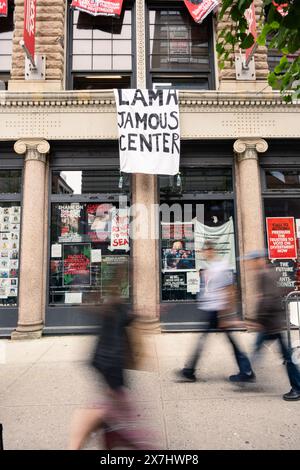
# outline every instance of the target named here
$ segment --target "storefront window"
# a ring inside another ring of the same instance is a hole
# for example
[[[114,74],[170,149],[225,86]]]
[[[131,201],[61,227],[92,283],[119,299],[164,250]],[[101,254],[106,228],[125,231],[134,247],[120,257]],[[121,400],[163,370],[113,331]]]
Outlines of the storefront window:
[[[235,235],[234,220],[234,203],[231,196],[232,188],[232,176],[231,169],[205,169],[195,168],[182,171],[182,185],[177,184],[178,180],[173,178],[161,177],[161,202],[171,210],[161,209],[161,284],[162,288],[161,295],[162,301],[195,301],[201,293],[202,286],[201,281],[201,271],[208,267],[203,255],[203,245],[208,241],[213,243],[220,259],[226,260],[234,278],[236,277]],[[203,198],[203,194],[211,193],[210,197]],[[224,197],[220,196],[223,191]]]
[[[119,201],[107,202],[101,202],[101,194],[91,196],[92,200],[88,202],[84,199],[73,202],[68,201],[68,196],[91,194],[105,192],[109,179],[114,181],[115,173],[113,172],[102,175],[97,177],[97,171],[87,171],[53,172],[52,185],[53,193],[61,195],[63,201],[52,203],[51,215],[50,292],[49,305],[94,305],[101,304],[107,296],[108,288],[116,271],[121,270],[124,274],[121,289],[122,296],[125,300],[129,300],[129,258],[130,248],[128,231],[129,227],[128,211],[126,203],[119,208]],[[107,181],[104,176],[109,177]]]
[[[21,170],[1,170],[0,173],[0,307],[17,307],[18,293],[19,257],[20,227],[21,215],[20,199],[21,185]]]
[[[281,170],[283,169],[277,170],[268,170],[265,172],[266,178],[266,186],[268,190],[300,190],[300,170]]]

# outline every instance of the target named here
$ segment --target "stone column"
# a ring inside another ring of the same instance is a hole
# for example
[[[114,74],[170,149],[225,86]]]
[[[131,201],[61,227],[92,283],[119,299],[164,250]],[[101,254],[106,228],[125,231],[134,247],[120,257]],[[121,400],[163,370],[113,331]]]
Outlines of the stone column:
[[[260,168],[258,160],[258,153],[262,153],[266,151],[268,147],[267,141],[260,139],[238,139],[234,144],[234,150],[236,154],[236,188],[238,213],[239,241],[240,255],[242,256],[251,251],[264,249],[264,226],[261,190],[260,173]],[[241,263],[241,277],[242,297],[244,316],[250,319],[253,317],[255,310],[255,280],[252,273]]]
[[[133,188],[132,186],[133,204],[142,204],[145,208],[144,214],[140,210],[138,215],[143,217],[144,222],[135,225],[135,229],[133,244],[133,299],[135,311],[150,321],[153,325],[157,326],[159,307],[159,273],[158,250],[158,241],[152,236],[155,231],[154,227],[147,226],[148,234],[148,238],[145,240],[145,224],[154,224],[155,222],[150,215],[153,210],[153,206],[157,201],[157,176],[153,175],[134,174],[132,178]],[[137,62],[137,88],[146,88],[146,53],[144,28],[145,22],[145,0],[136,0],[136,40]]]
[[[44,284],[43,280],[44,244],[45,236],[44,232],[45,226],[45,197],[46,155],[49,151],[50,147],[46,140],[38,139],[23,139],[16,142],[14,146],[16,153],[25,155],[25,160],[23,186],[22,218],[20,256],[19,287],[19,309],[17,330],[12,333],[12,339],[23,339],[38,338],[41,336],[43,327],[43,292]]]

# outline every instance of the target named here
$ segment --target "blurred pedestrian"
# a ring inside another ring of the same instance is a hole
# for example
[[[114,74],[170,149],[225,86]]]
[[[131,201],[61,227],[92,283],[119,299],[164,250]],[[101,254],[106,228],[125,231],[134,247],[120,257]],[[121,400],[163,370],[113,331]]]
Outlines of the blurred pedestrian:
[[[255,376],[248,358],[238,345],[233,335],[226,328],[226,316],[234,311],[233,300],[234,285],[233,274],[230,270],[226,262],[218,259],[216,251],[213,244],[207,242],[204,249],[205,258],[208,264],[207,269],[201,271],[202,283],[200,279],[199,309],[207,315],[208,321],[207,330],[200,337],[193,353],[182,370],[177,373],[181,380],[192,382],[196,381],[195,371],[202,352],[207,332],[217,329],[218,327],[223,329],[233,349],[235,359],[239,369],[239,373],[229,377],[229,380],[235,382],[255,382]]]
[[[278,341],[281,353],[285,363],[287,372],[291,387],[291,391],[283,395],[283,399],[290,401],[300,400],[300,371],[293,362],[291,356],[291,352],[288,347],[282,332],[285,326],[285,317],[280,292],[278,285],[280,275],[272,264],[267,262],[265,251],[255,251],[246,255],[245,258],[247,264],[247,268],[255,270],[255,276],[257,283],[257,296],[256,319],[258,326],[258,333],[256,339],[254,353],[254,358],[256,358],[259,352],[266,341]]]
[[[129,308],[122,300],[118,286],[122,285],[122,278],[120,271],[113,279],[108,289],[106,299],[101,312],[102,316],[101,332],[99,336],[92,360],[92,365],[100,374],[106,386],[104,400],[76,412],[72,421],[69,448],[71,450],[78,450],[83,447],[86,440],[92,432],[101,429],[103,429],[105,445],[108,449],[114,446],[137,449],[147,449],[151,448],[149,437],[139,420],[137,411],[126,385],[125,369],[134,362],[132,347],[128,330],[134,321],[134,317]]]

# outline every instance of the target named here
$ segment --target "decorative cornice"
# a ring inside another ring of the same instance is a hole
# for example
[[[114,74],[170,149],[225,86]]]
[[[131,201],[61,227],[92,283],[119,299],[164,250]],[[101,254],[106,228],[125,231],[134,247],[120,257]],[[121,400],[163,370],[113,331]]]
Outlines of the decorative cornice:
[[[101,107],[103,111],[111,111],[115,109],[115,100],[112,90],[90,92],[74,91],[48,92],[42,93],[4,92],[0,93],[0,108],[54,108],[66,108],[70,107],[73,109],[77,107]],[[179,91],[180,105],[183,112],[197,112],[199,108],[204,109],[221,108],[226,109],[250,107],[256,109],[261,107],[270,108],[279,107],[287,112],[291,111],[300,110],[300,102],[294,103],[285,103],[279,93],[267,93],[258,95],[256,92],[242,93],[234,93],[210,91],[200,92]]]
[[[267,151],[268,147],[268,143],[263,139],[239,139],[235,141],[233,147],[238,156],[238,162],[251,159],[258,160],[258,153],[263,153]]]
[[[46,162],[46,154],[49,152],[50,148],[48,141],[41,139],[19,139],[14,145],[14,149],[17,154],[25,154],[25,161],[33,160],[37,161]]]

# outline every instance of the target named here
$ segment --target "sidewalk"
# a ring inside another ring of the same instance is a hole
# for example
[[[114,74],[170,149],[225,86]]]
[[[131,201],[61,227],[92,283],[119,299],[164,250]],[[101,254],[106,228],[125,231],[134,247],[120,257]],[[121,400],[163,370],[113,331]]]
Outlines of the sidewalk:
[[[134,372],[130,373],[130,383],[144,416],[153,419],[156,429],[162,433],[162,447],[166,449],[300,449],[300,401],[291,403],[283,401],[281,396],[290,389],[286,374],[275,344],[269,344],[263,359],[256,367],[257,383],[237,386],[228,382],[228,375],[237,372],[230,347],[222,333],[210,333],[198,371],[199,381],[195,383],[175,383],[173,377],[173,370],[182,366],[187,354],[197,337],[196,333],[157,334],[150,338],[153,350],[158,358],[158,373]],[[91,350],[94,338],[90,336],[64,336],[60,337],[47,337],[40,340],[12,342],[8,340],[0,340],[0,421],[4,426],[4,449],[66,449],[70,419],[75,408],[100,399],[97,378],[85,363]],[[249,352],[254,339],[253,334],[235,333]],[[86,448],[99,448],[96,434]]]

